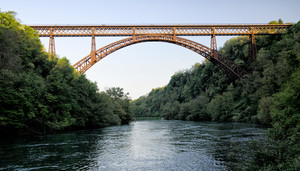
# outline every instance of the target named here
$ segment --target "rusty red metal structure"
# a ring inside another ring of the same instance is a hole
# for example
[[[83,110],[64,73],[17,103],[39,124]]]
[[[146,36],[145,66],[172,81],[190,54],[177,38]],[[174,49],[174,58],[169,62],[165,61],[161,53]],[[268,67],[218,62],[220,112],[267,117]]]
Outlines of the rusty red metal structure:
[[[291,24],[241,24],[237,25],[42,25],[30,26],[37,31],[40,37],[49,37],[49,55],[55,54],[55,48],[54,37],[92,37],[91,48],[91,53],[72,66],[81,74],[84,73],[96,63],[108,55],[124,47],[138,43],[150,41],[157,41],[175,44],[189,49],[201,55],[218,66],[232,78],[239,78],[247,72],[233,62],[225,57],[218,54],[216,36],[249,36],[249,51],[248,53],[250,61],[254,61],[256,56],[257,50],[255,39],[255,35],[267,35],[282,34],[287,31]],[[110,44],[97,50],[96,49],[95,36],[129,36],[129,37]],[[178,36],[211,36],[211,47],[209,48],[196,42],[180,37]]]

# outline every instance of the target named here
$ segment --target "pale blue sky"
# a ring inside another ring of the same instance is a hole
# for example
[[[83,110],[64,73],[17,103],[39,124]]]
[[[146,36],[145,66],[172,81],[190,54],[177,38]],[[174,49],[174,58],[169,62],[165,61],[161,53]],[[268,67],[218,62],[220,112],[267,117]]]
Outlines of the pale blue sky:
[[[35,0],[0,0],[0,5],[1,11],[13,11],[17,12],[17,16],[23,24],[84,24],[88,25],[93,24],[228,24],[250,24],[254,23],[263,24],[280,18],[285,22],[298,22],[300,15],[300,0],[254,0],[250,1],[238,0],[216,0],[212,1],[194,0],[86,0],[53,0],[49,1]],[[134,99],[151,91],[152,88],[160,87],[166,85],[173,74],[177,71],[190,68],[195,62],[202,62],[204,58],[193,52],[184,48],[171,44],[156,42],[148,42],[127,47],[116,52],[108,56],[85,73],[90,80],[97,82],[100,91],[104,90],[108,87],[123,87],[130,95]],[[56,48],[57,54],[61,57],[66,56],[70,61],[73,64],[90,53],[91,45],[91,38],[55,38]],[[97,49],[101,47],[124,37],[96,37],[96,43]],[[210,37],[186,37],[209,47]],[[231,37],[217,37],[218,47],[223,46],[224,42]],[[48,48],[48,38],[41,38],[43,44]]]

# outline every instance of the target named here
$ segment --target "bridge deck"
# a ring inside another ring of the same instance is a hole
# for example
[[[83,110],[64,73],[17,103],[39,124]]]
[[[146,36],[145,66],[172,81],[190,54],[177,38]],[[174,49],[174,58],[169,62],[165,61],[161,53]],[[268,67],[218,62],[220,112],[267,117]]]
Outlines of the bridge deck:
[[[285,32],[288,28],[292,26],[291,24],[242,24],[234,25],[231,24],[227,25],[30,25],[33,29],[37,30],[40,37],[47,37],[51,36],[58,37],[72,37],[101,36],[134,36],[151,35],[164,35],[187,36],[208,36],[212,35],[219,36],[230,36],[253,35],[251,34],[260,35],[281,34]]]

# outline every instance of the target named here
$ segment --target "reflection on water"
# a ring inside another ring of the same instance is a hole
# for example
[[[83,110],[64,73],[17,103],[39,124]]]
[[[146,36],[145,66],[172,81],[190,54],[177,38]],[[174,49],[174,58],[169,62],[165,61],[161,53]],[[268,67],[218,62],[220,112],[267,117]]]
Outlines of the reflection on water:
[[[50,170],[231,170],[236,160],[228,160],[228,150],[232,142],[237,143],[248,142],[251,138],[260,137],[264,130],[254,125],[237,123],[215,123],[207,122],[203,123],[199,122],[167,121],[138,121],[126,126],[117,126],[94,130],[78,131],[70,133],[33,137],[20,138],[0,141],[0,169],[23,170],[45,169]]]

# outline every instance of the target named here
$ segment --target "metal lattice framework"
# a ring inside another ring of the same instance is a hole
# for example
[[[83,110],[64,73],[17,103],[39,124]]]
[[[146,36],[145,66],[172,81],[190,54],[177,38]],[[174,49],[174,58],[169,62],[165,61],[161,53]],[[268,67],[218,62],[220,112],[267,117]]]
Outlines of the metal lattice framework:
[[[167,35],[186,36],[210,36],[214,34],[217,36],[232,36],[249,35],[253,34],[258,35],[281,34],[287,30],[291,25],[289,24],[272,24],[250,25],[243,25],[93,25],[74,25],[34,26],[30,26],[34,29],[37,30],[40,37],[50,37],[51,35],[55,37],[73,36],[133,36],[137,36],[159,34]]]
[[[83,74],[92,66],[106,56],[121,48],[134,44],[149,41],[159,41],[171,43],[187,48],[201,55],[212,62],[217,65],[231,77],[234,78],[238,78],[245,74],[245,71],[233,62],[217,53],[217,47],[216,36],[249,36],[249,62],[254,61],[257,51],[255,40],[255,35],[267,35],[282,34],[287,31],[291,24],[254,24],[250,25],[244,24],[246,25],[58,25],[30,26],[37,31],[40,37],[50,37],[49,44],[49,57],[55,53],[55,48],[54,37],[85,37],[89,36],[92,37],[91,49],[91,53],[75,64],[74,67],[79,73]],[[132,36],[129,38],[123,39],[96,50],[95,36]],[[177,36],[211,36],[211,47],[209,48],[193,41]]]
[[[144,36],[140,36],[127,38],[110,44],[97,50],[94,56],[91,54],[82,59],[73,66],[77,71],[81,73],[81,74],[85,72],[95,64],[108,55],[124,47],[138,43],[150,41],[155,41],[166,42],[178,45],[184,47],[193,51],[199,54],[216,64],[227,73],[229,73],[232,78],[240,77],[247,72],[234,63],[226,58],[220,55],[216,59],[212,54],[212,50],[209,48],[196,42],[183,38],[171,36],[153,35],[148,35]]]

